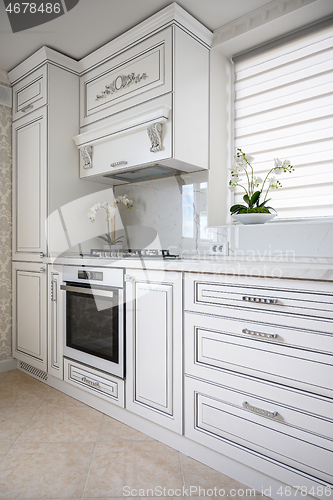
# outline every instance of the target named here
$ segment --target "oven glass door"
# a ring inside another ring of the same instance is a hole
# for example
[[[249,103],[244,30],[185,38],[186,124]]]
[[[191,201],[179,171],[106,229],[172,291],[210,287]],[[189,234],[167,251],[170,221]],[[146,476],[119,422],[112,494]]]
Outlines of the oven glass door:
[[[66,346],[75,350],[101,358],[119,365],[119,293],[118,289],[109,287],[92,287],[88,284],[74,283],[67,282],[63,289],[66,289]]]

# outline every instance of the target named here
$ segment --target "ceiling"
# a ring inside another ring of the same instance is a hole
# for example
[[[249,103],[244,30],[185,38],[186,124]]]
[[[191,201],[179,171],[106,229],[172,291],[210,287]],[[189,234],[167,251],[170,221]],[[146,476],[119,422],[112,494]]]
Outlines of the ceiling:
[[[170,4],[172,0],[82,0],[70,11],[54,20],[36,27],[16,33],[12,32],[3,0],[0,0],[0,70],[9,71],[42,46],[46,45],[75,59],[80,59]],[[246,14],[271,2],[271,0],[177,0],[177,3],[212,31]]]

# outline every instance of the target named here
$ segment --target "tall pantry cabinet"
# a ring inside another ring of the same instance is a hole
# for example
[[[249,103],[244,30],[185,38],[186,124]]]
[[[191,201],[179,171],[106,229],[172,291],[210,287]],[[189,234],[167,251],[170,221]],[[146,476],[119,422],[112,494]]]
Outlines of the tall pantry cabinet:
[[[47,325],[46,308],[48,291],[47,280],[47,267],[43,260],[52,250],[65,251],[71,244],[61,218],[61,206],[85,195],[99,190],[98,185],[80,181],[78,151],[72,139],[79,131],[79,78],[77,68],[77,62],[44,46],[8,74],[13,87],[13,129],[12,133],[13,147],[13,357],[35,368],[47,371]]]

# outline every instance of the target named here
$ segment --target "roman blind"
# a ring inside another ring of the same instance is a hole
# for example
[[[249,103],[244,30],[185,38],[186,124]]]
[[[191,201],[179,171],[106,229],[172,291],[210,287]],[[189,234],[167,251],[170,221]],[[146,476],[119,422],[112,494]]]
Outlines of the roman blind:
[[[263,178],[273,165],[273,158],[288,159],[295,169],[292,173],[284,173],[277,178],[282,184],[282,188],[269,191],[270,205],[277,210],[279,219],[333,216],[333,26],[331,25],[269,48],[234,59],[235,76],[234,129],[235,148],[256,157],[252,164],[256,174]],[[243,190],[237,187],[234,203],[242,203]]]

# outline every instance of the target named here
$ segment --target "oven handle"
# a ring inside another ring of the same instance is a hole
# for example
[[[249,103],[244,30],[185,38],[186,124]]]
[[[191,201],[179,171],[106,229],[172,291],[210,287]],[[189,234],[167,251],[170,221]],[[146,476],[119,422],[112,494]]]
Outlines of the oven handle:
[[[91,295],[103,296],[108,297],[113,297],[113,292],[111,291],[96,289],[91,289],[83,287],[79,287],[64,285],[60,285],[60,289],[65,291],[81,293]]]

